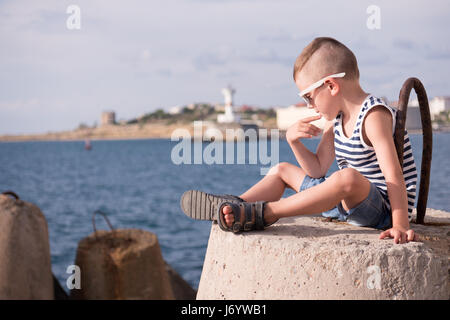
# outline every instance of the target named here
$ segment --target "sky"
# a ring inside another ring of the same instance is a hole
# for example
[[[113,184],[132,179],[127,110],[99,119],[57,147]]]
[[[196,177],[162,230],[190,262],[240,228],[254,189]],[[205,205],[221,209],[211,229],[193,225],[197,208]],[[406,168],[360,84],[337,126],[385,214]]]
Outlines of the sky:
[[[450,86],[447,77],[450,70],[450,0],[410,1],[380,1],[348,0],[344,1],[256,0],[155,0],[146,1],[80,0],[0,1],[0,134],[19,134],[40,133],[75,129],[81,122],[90,125],[100,122],[101,111],[115,110],[117,120],[128,120],[160,108],[167,110],[174,106],[198,102],[223,103],[222,88],[231,85],[236,89],[234,105],[246,104],[265,108],[291,105],[300,102],[292,75],[293,63],[303,48],[317,36],[333,37],[345,44],[355,53],[359,64],[361,85],[365,91],[397,101],[402,82],[413,76],[422,80],[429,97],[450,95]],[[79,20],[67,8],[75,4],[79,10]]]

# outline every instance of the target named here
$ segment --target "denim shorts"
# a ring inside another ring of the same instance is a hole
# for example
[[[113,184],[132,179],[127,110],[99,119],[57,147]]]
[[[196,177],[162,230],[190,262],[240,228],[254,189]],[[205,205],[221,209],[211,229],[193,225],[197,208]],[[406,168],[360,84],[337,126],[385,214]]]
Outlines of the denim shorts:
[[[341,203],[332,209],[322,213],[322,216],[348,222],[350,224],[358,226],[375,228],[384,230],[392,227],[391,212],[384,197],[374,184],[370,183],[370,190],[367,198],[355,207],[347,211],[343,208]],[[327,178],[311,178],[310,176],[306,175],[300,188],[300,192],[321,183]]]

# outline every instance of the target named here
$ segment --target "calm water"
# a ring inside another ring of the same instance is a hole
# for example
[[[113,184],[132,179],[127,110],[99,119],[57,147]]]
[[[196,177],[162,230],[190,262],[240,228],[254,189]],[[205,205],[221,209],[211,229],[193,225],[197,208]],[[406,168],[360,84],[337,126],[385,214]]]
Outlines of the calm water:
[[[133,140],[129,141],[93,141],[91,151],[84,151],[84,142],[36,142],[0,143],[0,191],[11,189],[23,199],[37,204],[46,216],[49,228],[53,272],[64,286],[67,278],[66,267],[74,263],[78,242],[93,231],[91,220],[92,214],[97,208],[108,213],[112,225],[117,228],[139,228],[156,233],[159,239],[164,259],[174,267],[193,287],[197,289],[210,230],[210,222],[191,220],[182,213],[179,204],[180,197],[184,191],[193,188],[215,193],[241,194],[261,178],[260,172],[261,164],[247,164],[218,165],[190,165],[186,164],[176,165],[171,162],[171,150],[178,143],[167,140]],[[450,134],[436,133],[434,137],[434,150],[428,207],[450,211],[450,191],[447,184],[450,173],[448,162],[450,155]],[[295,158],[287,143],[280,140],[280,160],[296,164]],[[421,135],[411,135],[417,167],[421,164]],[[99,215],[97,219],[97,229],[108,228]],[[314,151],[319,140],[309,140],[306,145]],[[338,169],[334,163],[330,172]],[[287,190],[285,196],[291,195],[293,191]]]

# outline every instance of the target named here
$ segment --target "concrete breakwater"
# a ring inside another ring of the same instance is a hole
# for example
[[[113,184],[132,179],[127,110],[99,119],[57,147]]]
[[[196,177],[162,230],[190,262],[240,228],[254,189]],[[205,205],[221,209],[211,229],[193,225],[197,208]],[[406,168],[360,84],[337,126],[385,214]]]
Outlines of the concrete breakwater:
[[[419,234],[419,241],[396,246],[391,240],[378,240],[379,230],[360,228],[343,223],[329,222],[318,216],[307,216],[284,219],[262,232],[252,232],[236,235],[220,230],[216,224],[212,225],[210,237],[196,299],[449,299],[449,253],[450,213],[436,210],[428,209],[424,226],[412,224],[412,228]],[[96,231],[79,242],[80,259],[74,263],[80,266],[82,292],[76,288],[71,291],[71,299],[195,299],[195,292],[162,258],[156,235],[139,229],[117,229],[109,231]],[[47,226],[44,216],[36,206],[30,203],[4,195],[0,195],[0,298],[5,299],[56,299],[66,298],[59,283],[52,278]]]
[[[285,218],[263,231],[254,231],[237,235],[220,230],[217,224],[212,225],[208,246],[198,291],[197,299],[449,299],[450,292],[449,279],[449,253],[450,213],[431,209],[427,209],[424,225],[412,224],[412,228],[419,234],[419,241],[405,244],[394,244],[392,239],[379,240],[379,230],[353,226],[345,223],[329,222],[318,216],[303,216],[292,218]]]
[[[158,299],[195,299],[196,293],[184,279],[170,266],[163,259],[156,234],[138,229],[114,229],[110,231],[100,230],[94,232],[80,241],[77,252],[73,277],[70,278],[73,285],[70,298],[52,274],[50,262],[50,252],[47,223],[44,215],[36,205],[19,199],[13,192],[14,198],[0,193],[0,299]]]

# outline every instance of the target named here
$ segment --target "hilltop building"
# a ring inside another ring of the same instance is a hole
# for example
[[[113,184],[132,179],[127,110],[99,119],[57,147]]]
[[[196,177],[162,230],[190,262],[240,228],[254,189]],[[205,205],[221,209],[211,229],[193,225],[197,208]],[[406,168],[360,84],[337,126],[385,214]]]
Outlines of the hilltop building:
[[[180,114],[182,110],[182,107],[180,106],[174,106],[170,108],[168,112],[168,113],[173,115]]]
[[[116,118],[116,116],[114,111],[103,111],[101,115],[101,126],[110,125],[114,125],[116,122],[115,116]]]
[[[450,109],[450,96],[438,96],[433,98],[433,99],[429,101],[430,110],[432,118],[432,120],[436,114],[437,116],[440,112],[445,111],[449,111]]]
[[[407,110],[406,122],[405,125],[407,130],[420,130],[422,127],[421,121],[421,117],[418,99],[414,99],[409,102]],[[450,96],[437,96],[430,100],[429,99],[429,104],[431,119],[434,120],[437,115],[441,112],[450,110]],[[398,101],[395,101],[390,104],[394,107],[398,107]]]

